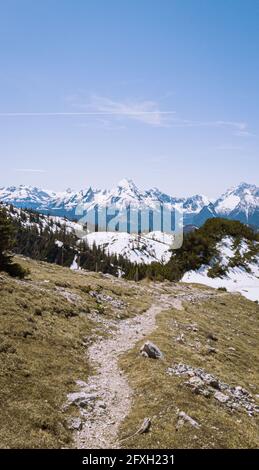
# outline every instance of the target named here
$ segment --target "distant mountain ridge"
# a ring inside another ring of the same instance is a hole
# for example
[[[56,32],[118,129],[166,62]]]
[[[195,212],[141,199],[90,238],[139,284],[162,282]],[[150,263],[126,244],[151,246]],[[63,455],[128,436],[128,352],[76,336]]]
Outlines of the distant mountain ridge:
[[[130,204],[135,209],[143,207],[151,208],[161,202],[172,208],[182,204],[184,212],[184,225],[190,225],[201,226],[208,218],[223,217],[239,221],[259,228],[259,186],[243,183],[229,189],[215,201],[211,201],[204,195],[196,195],[184,198],[178,198],[162,192],[157,188],[141,191],[130,179],[123,179],[112,190],[102,189],[94,189],[90,187],[85,190],[73,191],[69,189],[64,192],[56,192],[26,185],[13,186],[0,188],[0,201],[7,204],[12,204],[17,207],[32,209],[42,213],[75,219],[79,218],[76,213],[76,209],[79,205],[91,210],[96,204],[103,207],[116,203],[121,210]]]

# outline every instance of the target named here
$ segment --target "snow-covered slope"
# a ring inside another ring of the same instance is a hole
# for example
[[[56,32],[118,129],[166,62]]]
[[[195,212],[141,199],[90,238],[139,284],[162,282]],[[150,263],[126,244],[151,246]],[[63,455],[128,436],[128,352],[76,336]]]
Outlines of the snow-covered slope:
[[[51,233],[57,233],[61,231],[65,228],[67,233],[79,234],[82,233],[82,225],[78,223],[61,217],[44,215],[45,214],[39,214],[25,210],[25,209],[15,207],[11,208],[7,205],[5,205],[6,208],[10,217],[15,220],[18,220],[22,227],[27,228],[36,228],[39,233],[43,230],[47,228]]]
[[[139,264],[143,263],[148,264],[152,262],[157,261],[164,263],[169,261],[171,255],[169,250],[173,241],[173,237],[159,232],[151,232],[144,236],[138,236],[134,234],[115,232],[99,232],[88,234],[84,238],[91,248],[94,243],[98,246],[104,249],[107,254],[115,254],[123,256],[132,262]]]
[[[204,284],[215,288],[224,287],[228,290],[234,292],[239,292],[250,300],[259,300],[259,256],[248,257],[248,259],[243,266],[237,262],[233,262],[238,253],[242,258],[247,254],[249,254],[250,248],[245,240],[241,241],[237,248],[235,245],[235,240],[231,237],[224,237],[221,242],[217,244],[217,248],[219,255],[220,266],[227,271],[223,276],[211,277],[210,272],[211,266],[204,265],[196,271],[190,271],[185,274],[182,279],[183,282]]]
[[[63,230],[76,236],[81,242],[85,240],[91,248],[94,243],[104,249],[107,253],[120,255],[135,263],[141,264],[142,263],[149,264],[154,261],[158,261],[164,263],[168,261],[171,255],[169,250],[173,242],[173,236],[159,232],[151,232],[143,236],[139,236],[132,234],[116,232],[96,232],[85,235],[81,224],[61,217],[34,213],[24,209],[5,205],[9,215],[20,223],[22,227],[34,230],[36,229],[39,234],[44,230],[48,230],[48,232],[56,235],[56,245],[60,247],[64,244],[59,240],[60,234]],[[77,265],[74,262],[73,266]]]

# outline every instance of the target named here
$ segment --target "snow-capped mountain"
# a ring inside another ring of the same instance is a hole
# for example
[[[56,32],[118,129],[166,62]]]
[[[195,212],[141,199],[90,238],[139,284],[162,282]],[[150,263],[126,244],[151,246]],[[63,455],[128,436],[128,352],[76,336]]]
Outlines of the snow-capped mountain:
[[[239,220],[244,223],[248,223],[252,225],[259,226],[259,187],[245,183],[240,183],[238,186],[231,188],[225,193],[215,202],[214,207],[216,214],[219,216],[225,217],[237,220]]]
[[[200,226],[209,218],[216,217],[224,217],[241,221],[259,227],[259,190],[257,186],[244,183],[228,190],[214,202],[209,201],[207,197],[202,195],[196,195],[184,198],[177,198],[162,192],[157,188],[141,191],[131,180],[123,179],[113,189],[94,189],[90,187],[85,190],[77,191],[68,190],[64,192],[57,192],[24,185],[0,188],[0,201],[22,208],[34,209],[39,212],[78,220],[77,210],[79,206],[87,210],[91,209],[97,204],[102,207],[109,207],[114,203],[121,211],[130,204],[132,209],[147,208],[155,208],[158,204],[163,203],[169,208],[178,207],[182,204],[184,215],[184,224]]]
[[[17,207],[24,208],[28,208],[37,210],[41,208],[45,205],[47,207],[50,201],[55,197],[55,193],[51,191],[39,189],[40,188],[29,186],[24,185],[15,186],[5,187],[0,188],[0,201],[8,204],[12,204]]]
[[[121,209],[125,209],[130,203],[131,209],[148,208],[155,208],[161,203],[165,203],[169,207],[176,207],[182,204],[185,216],[188,218],[187,223],[191,223],[191,216],[198,213],[202,208],[208,204],[208,199],[204,196],[197,195],[187,198],[175,198],[160,191],[156,188],[144,191],[139,190],[132,180],[123,179],[115,187],[110,190],[104,190],[88,188],[77,192],[69,190],[57,193],[53,191],[45,190],[29,186],[21,185],[18,188],[13,186],[4,188],[0,188],[0,201],[22,208],[34,209],[40,212],[63,217],[74,218],[78,218],[76,211],[77,206],[82,207],[87,210],[91,209],[97,204],[101,207],[109,207],[115,204]]]

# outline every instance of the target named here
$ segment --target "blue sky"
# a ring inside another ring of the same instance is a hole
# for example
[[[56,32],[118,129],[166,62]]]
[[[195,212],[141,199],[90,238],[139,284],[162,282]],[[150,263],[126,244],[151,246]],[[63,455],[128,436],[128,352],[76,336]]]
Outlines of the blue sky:
[[[111,187],[124,177],[132,178],[140,188],[157,187],[176,196],[203,193],[214,198],[228,187],[243,181],[258,184],[259,105],[259,2],[255,0],[70,0],[46,0],[39,2],[28,0],[1,0],[0,5],[0,139],[1,167],[0,186],[24,183],[60,190],[70,187],[77,189],[88,187]]]

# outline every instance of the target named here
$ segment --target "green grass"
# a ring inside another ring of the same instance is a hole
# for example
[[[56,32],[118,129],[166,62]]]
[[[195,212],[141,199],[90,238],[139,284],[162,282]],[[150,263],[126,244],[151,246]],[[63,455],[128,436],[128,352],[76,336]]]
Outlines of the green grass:
[[[178,363],[183,363],[195,367],[201,367],[221,380],[233,386],[240,385],[245,388],[254,396],[258,393],[259,380],[258,367],[258,324],[259,306],[238,295],[222,294],[221,297],[195,304],[185,304],[184,311],[172,310],[164,312],[158,316],[156,331],[149,337],[164,353],[164,360],[145,359],[138,354],[143,341],[121,358],[121,364],[135,393],[135,398],[131,412],[121,425],[120,438],[128,438],[123,441],[122,447],[135,448],[253,448],[259,445],[258,424],[255,417],[249,417],[245,411],[230,411],[212,397],[208,398],[193,393],[184,383],[188,378],[166,375],[167,368]],[[202,426],[198,429],[186,424],[178,428],[177,410],[184,411]],[[150,432],[129,438],[139,427],[145,417],[150,417],[152,424]],[[176,339],[182,332],[184,336],[184,344],[179,343]],[[208,339],[209,332],[218,337],[218,342]],[[189,330],[188,325],[196,323],[198,331]],[[213,354],[209,354],[208,349],[210,345],[218,350]],[[235,351],[229,350],[228,347],[234,347]]]
[[[68,393],[76,390],[75,382],[80,379],[86,381],[91,368],[87,362],[87,350],[84,344],[90,339],[92,334],[102,334],[102,328],[91,320],[91,313],[101,311],[104,318],[114,318],[132,316],[146,309],[150,303],[150,298],[138,292],[136,284],[122,281],[114,285],[111,279],[95,273],[76,273],[68,269],[19,257],[16,259],[25,268],[29,268],[30,274],[27,280],[21,281],[12,278],[0,271],[0,444],[0,448],[59,448],[73,445],[71,432],[67,426],[67,419],[78,412],[72,406],[66,411],[62,411]],[[108,302],[100,304],[88,293],[93,290],[100,291],[124,302],[126,308],[121,310],[110,306]],[[66,294],[73,295],[72,301],[65,298]]]

